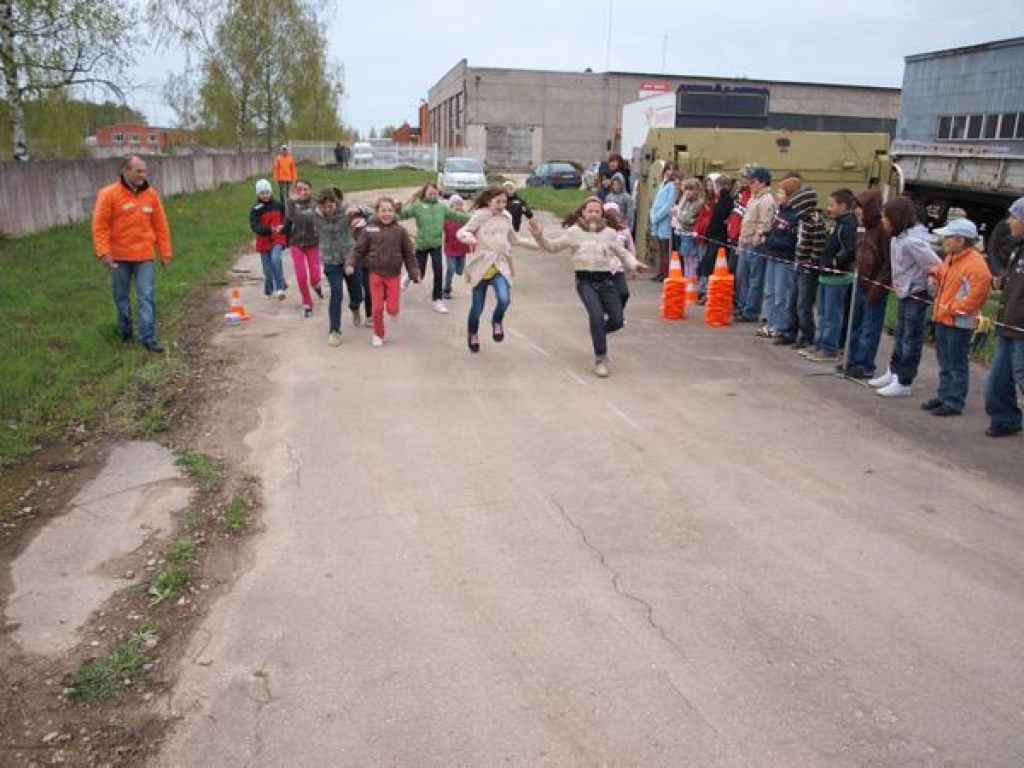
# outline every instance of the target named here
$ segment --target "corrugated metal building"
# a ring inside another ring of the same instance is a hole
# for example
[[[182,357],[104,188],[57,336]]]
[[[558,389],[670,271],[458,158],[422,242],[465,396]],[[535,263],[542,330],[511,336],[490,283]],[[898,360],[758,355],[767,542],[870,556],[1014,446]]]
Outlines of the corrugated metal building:
[[[973,46],[906,56],[901,107],[897,139],[902,142],[948,142],[953,145],[987,146],[994,150],[1024,156],[1024,36]]]
[[[429,133],[447,155],[467,154],[488,162],[494,168],[523,169],[554,159],[587,163],[604,157],[611,149],[617,149],[623,104],[635,101],[651,85],[674,91],[681,84],[711,83],[727,87],[753,86],[770,88],[769,127],[796,129],[895,133],[900,107],[900,89],[873,87],[620,72],[581,73],[470,67],[463,58],[429,90]]]

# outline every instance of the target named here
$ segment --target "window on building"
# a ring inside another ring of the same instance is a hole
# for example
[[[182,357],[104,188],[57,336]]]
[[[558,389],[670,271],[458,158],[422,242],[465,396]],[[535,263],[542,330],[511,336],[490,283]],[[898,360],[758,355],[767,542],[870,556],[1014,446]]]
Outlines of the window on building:
[[[130,143],[138,144],[140,141],[140,135],[138,134],[130,134],[129,139]]]
[[[122,143],[124,140],[124,135],[120,133],[116,133],[112,135],[112,141],[115,143]]]
[[[995,114],[989,114],[984,116],[984,122],[982,130],[981,138],[986,139],[993,139],[997,137],[998,121],[999,116]]]
[[[950,139],[952,116],[940,116],[939,121],[937,135],[937,139]]]
[[[964,139],[966,128],[966,115],[957,115],[952,117],[952,125],[949,138],[953,140]]]
[[[969,139],[975,140],[980,138],[983,118],[983,115],[968,115],[967,120],[966,137]]]
[[[1016,118],[1016,127],[1014,137],[1017,139],[1024,139],[1024,113],[1017,113]]]
[[[1017,113],[1004,113],[1000,116],[999,139],[1010,139],[1014,138],[1016,125],[1018,116]]]
[[[148,139],[149,143],[154,144],[158,143],[158,135],[154,133],[152,133],[148,135]]]

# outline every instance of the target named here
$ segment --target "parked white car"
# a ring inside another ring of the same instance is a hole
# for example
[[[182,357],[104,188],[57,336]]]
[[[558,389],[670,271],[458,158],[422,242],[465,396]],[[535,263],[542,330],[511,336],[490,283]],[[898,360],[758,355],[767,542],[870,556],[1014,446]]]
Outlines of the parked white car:
[[[473,195],[485,189],[488,185],[484,169],[481,163],[477,159],[469,157],[451,157],[446,159],[437,179],[438,188],[442,195],[447,197],[454,193]]]
[[[372,145],[368,142],[354,142],[352,149],[352,154],[351,159],[353,165],[369,165],[373,163],[374,157]]]

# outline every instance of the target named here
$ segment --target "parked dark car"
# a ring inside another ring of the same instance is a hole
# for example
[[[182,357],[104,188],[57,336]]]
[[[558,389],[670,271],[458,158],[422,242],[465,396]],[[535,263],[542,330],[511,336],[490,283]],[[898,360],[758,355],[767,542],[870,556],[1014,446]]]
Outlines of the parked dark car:
[[[582,177],[580,171],[569,163],[554,162],[541,164],[529,175],[526,181],[526,186],[550,186],[557,189],[562,188],[579,188],[582,183]]]

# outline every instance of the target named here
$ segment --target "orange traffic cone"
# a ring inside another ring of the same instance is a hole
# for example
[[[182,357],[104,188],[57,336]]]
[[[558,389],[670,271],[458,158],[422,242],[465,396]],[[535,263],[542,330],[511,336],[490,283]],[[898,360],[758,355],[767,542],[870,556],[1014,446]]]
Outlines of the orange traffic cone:
[[[704,317],[706,324],[713,327],[722,327],[730,325],[732,316],[734,287],[734,277],[729,272],[725,247],[720,247],[717,254],[715,270],[709,278]]]
[[[678,253],[672,251],[668,277],[662,283],[663,288],[661,306],[661,320],[681,320],[686,318],[686,288]]]
[[[234,288],[229,291],[229,313],[237,314],[240,321],[247,321],[250,319],[243,304],[241,290],[237,288]]]
[[[686,284],[685,301],[687,307],[698,306],[698,299],[697,278],[695,275],[691,275],[687,280]]]

